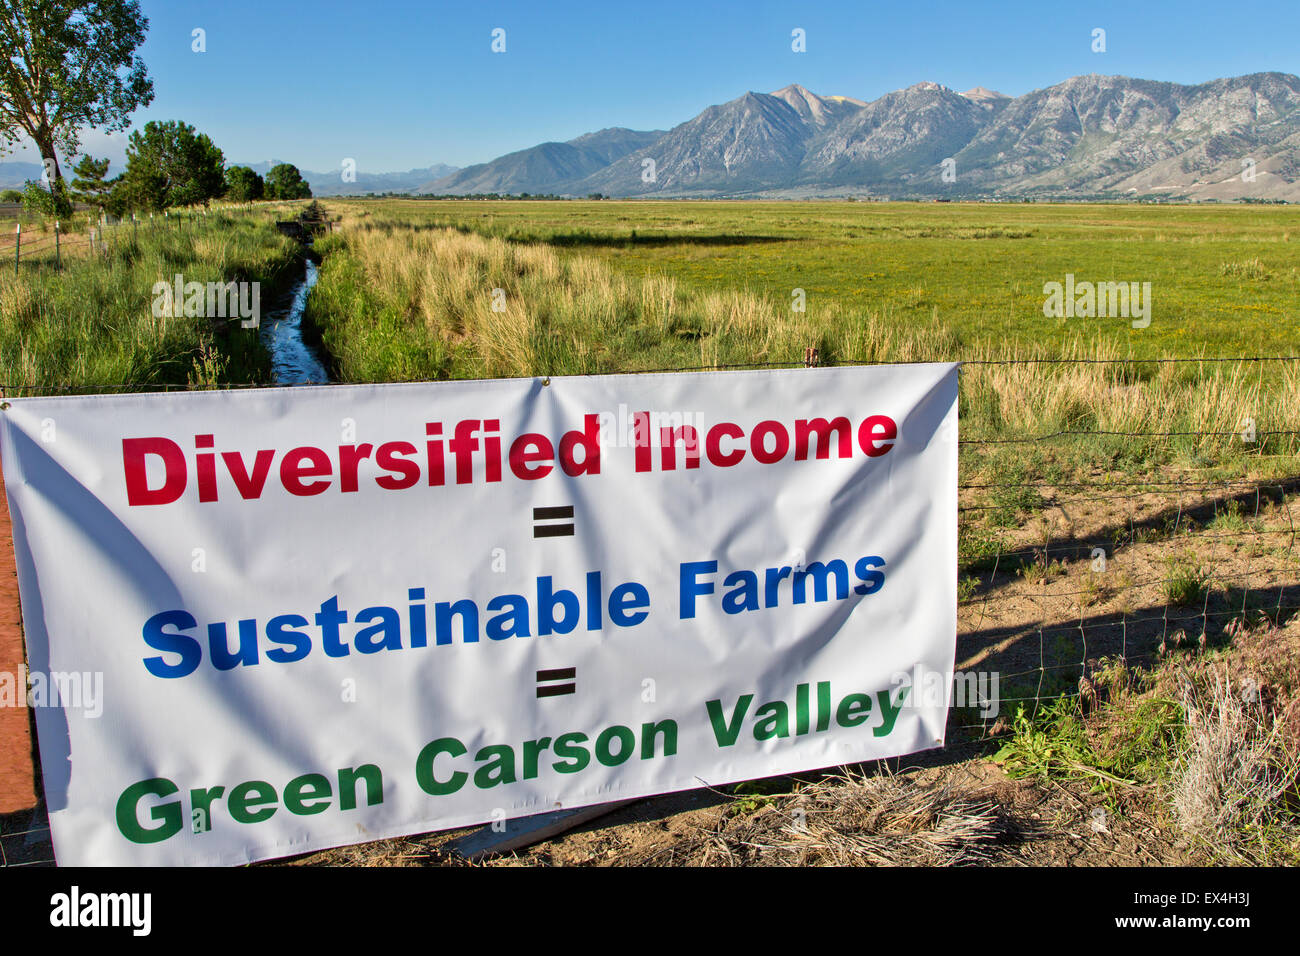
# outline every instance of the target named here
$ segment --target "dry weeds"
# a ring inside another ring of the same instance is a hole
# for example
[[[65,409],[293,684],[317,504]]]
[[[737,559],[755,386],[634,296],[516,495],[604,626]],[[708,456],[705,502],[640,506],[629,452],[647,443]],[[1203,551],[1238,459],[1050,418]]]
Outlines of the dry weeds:
[[[888,774],[870,777],[852,772],[820,780],[794,792],[763,798],[755,811],[725,815],[718,824],[634,862],[646,865],[755,866],[936,866],[969,865],[989,862],[1002,844],[1023,836],[996,802],[963,790],[949,780],[932,786],[919,785],[912,777]],[[739,797],[736,801],[743,806],[755,798]]]
[[[1171,799],[1179,826],[1213,850],[1224,862],[1249,865],[1276,863],[1300,849],[1300,825],[1294,815],[1295,789],[1300,766],[1300,752],[1285,731],[1285,725],[1264,700],[1256,683],[1248,678],[1234,682],[1226,667],[1209,669],[1200,679],[1185,679],[1182,702],[1188,728],[1187,747],[1174,772]]]

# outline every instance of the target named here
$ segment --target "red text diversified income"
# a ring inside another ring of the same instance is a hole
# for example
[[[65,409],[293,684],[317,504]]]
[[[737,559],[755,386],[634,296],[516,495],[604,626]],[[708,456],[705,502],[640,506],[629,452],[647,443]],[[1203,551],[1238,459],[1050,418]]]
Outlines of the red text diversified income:
[[[166,505],[190,495],[205,503],[236,496],[246,500],[261,498],[268,485],[277,485],[292,496],[307,497],[329,493],[356,493],[364,484],[388,491],[502,481],[506,473],[521,481],[539,480],[558,469],[569,477],[600,474],[603,450],[599,414],[584,414],[582,428],[565,432],[555,439],[540,433],[523,433],[506,442],[500,434],[500,419],[464,419],[445,429],[442,422],[427,422],[422,443],[398,439],[378,443],[364,442],[325,447],[302,445],[286,449],[218,450],[212,433],[192,436],[193,452],[172,438],[157,436],[122,438],[123,473],[129,506]],[[748,460],[765,465],[791,460],[850,458],[859,453],[874,459],[888,453],[897,437],[896,421],[885,415],[870,415],[855,425],[847,417],[796,419],[792,426],[773,420],[760,421],[748,429],[734,422],[719,422],[703,430],[690,426],[662,428],[657,436],[650,433],[648,412],[637,412],[638,427],[633,452],[636,473],[700,468],[703,462],[722,469]]]

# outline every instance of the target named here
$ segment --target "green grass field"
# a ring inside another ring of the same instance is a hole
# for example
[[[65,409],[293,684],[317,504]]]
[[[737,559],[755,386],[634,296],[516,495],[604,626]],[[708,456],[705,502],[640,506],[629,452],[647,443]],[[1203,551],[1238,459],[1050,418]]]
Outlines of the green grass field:
[[[1006,342],[1058,351],[1078,340],[1112,345],[1128,356],[1294,354],[1300,323],[1300,212],[1294,207],[917,203],[387,201],[355,202],[353,211],[414,226],[446,226],[513,241],[547,243],[565,252],[593,256],[627,277],[669,275],[686,291],[746,290],[788,309],[794,288],[804,289],[810,314],[832,303],[851,315],[870,315],[891,326],[912,327],[938,321],[964,346]],[[1063,282],[1068,272],[1078,280],[1151,282],[1152,322],[1145,330],[1119,319],[1043,317],[1044,282]]]
[[[307,310],[344,382],[602,373],[802,362],[805,347],[817,347],[823,363],[976,360],[962,370],[962,437],[1006,440],[1068,430],[1084,437],[1042,448],[1015,445],[967,452],[967,466],[1033,478],[1070,468],[1132,471],[1171,464],[1204,469],[1287,471],[1300,448],[1300,363],[1155,363],[1154,358],[1292,355],[1296,350],[1298,275],[1291,237],[1300,219],[1286,207],[1062,206],[975,204],[530,202],[376,200],[333,203],[343,228],[317,245],[325,261]],[[1063,281],[1069,273],[1079,281],[1151,282],[1150,325],[1135,329],[1129,318],[1047,318],[1043,284]],[[1264,437],[1245,444],[1237,436],[1248,420]],[[794,309],[796,288],[805,292],[806,311]],[[1023,363],[1042,357],[1067,359],[1059,364]]]

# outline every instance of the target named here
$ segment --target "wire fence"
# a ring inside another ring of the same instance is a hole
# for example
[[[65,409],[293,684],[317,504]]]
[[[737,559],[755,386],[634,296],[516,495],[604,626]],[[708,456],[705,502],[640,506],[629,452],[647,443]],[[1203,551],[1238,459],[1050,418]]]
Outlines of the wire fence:
[[[979,360],[962,358],[953,360],[960,368],[1046,364],[1096,364],[1126,366],[1156,365],[1169,363],[1224,364],[1257,363],[1300,363],[1300,355],[1271,356],[1206,356],[1177,358],[1163,357],[1138,357],[1106,359],[1051,359],[1019,358]],[[96,382],[79,380],[64,382],[0,382],[0,389],[11,395],[50,395],[129,392],[191,391],[195,387],[190,384],[164,381]],[[1117,431],[1079,429],[1001,438],[961,439],[958,444],[971,445],[1012,444],[1041,441],[1059,437],[1100,436],[1154,438],[1187,437],[1236,437],[1237,431]],[[693,366],[630,368],[620,367],[583,374],[569,372],[569,378],[614,374],[659,374],[819,367],[818,359],[800,361],[777,361],[746,363],[717,363]],[[271,387],[322,386],[321,382],[313,380],[282,380],[274,382],[238,381],[215,382],[206,387],[227,390],[261,389]],[[874,358],[847,358],[836,360],[833,367],[846,367],[891,364]],[[1257,432],[1258,437],[1300,435],[1300,428]],[[535,373],[524,378],[547,378],[546,373]],[[332,382],[327,385],[373,384]]]
[[[0,817],[0,868],[12,868],[30,866],[51,866],[55,864],[48,820],[43,803],[34,810]]]
[[[1166,469],[1165,473],[1145,474],[1118,470],[1009,481],[966,472],[958,482],[958,627],[949,732],[957,743],[996,738],[1010,731],[1018,709],[1029,714],[1064,697],[1090,697],[1101,672],[1118,668],[1126,672],[1178,658],[1193,660],[1238,639],[1265,638],[1300,611],[1300,554],[1296,546],[1300,468],[1289,468],[1283,477],[1220,476]],[[1233,437],[1223,432],[1059,429],[1039,434],[960,438],[961,456],[985,447],[1014,455],[1016,446],[1102,437],[1168,441],[1182,437]],[[54,861],[43,805],[34,812],[0,817],[0,866],[48,864]],[[1294,363],[1300,356],[1268,356],[1085,360],[1015,359],[972,362],[962,366],[1092,362]],[[173,391],[187,385],[67,382],[66,392]],[[802,361],[753,363],[725,368],[778,368],[817,365],[816,350],[809,349]],[[59,392],[57,387],[2,384],[4,396]],[[717,370],[719,366],[652,370],[670,372]],[[1282,429],[1254,436],[1296,436],[1299,431]],[[224,388],[257,388],[265,385],[231,381]]]
[[[1007,729],[1007,718],[1019,704],[1033,709],[1062,695],[1086,693],[1091,675],[1111,664],[1126,668],[1158,662],[1173,655],[1194,656],[1224,645],[1236,635],[1284,624],[1300,606],[1300,565],[1297,561],[1294,504],[1300,480],[1244,480],[1125,483],[1123,493],[1070,494],[1064,489],[1033,486],[1041,500],[1027,503],[1013,522],[988,522],[988,504],[959,504],[964,547],[961,564],[957,669],[995,672],[999,679],[997,698],[969,701],[960,726],[993,733]],[[963,498],[988,487],[965,485]],[[985,711],[981,720],[972,720],[971,709]]]
[[[223,214],[253,215],[258,206],[219,204],[206,209],[176,210],[114,217],[104,214],[83,219],[75,215],[67,221],[42,217],[29,217],[10,221],[0,219],[0,268],[8,267],[18,276],[24,267],[49,266],[59,268],[74,262],[108,261],[111,253],[124,242],[166,230],[197,235],[223,226]]]

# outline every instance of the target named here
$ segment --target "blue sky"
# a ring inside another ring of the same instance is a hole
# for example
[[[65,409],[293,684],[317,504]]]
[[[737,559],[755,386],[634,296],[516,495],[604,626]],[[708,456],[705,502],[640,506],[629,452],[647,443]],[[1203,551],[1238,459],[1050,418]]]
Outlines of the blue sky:
[[[335,169],[349,156],[367,172],[402,170],[442,162],[463,166],[547,140],[564,140],[602,127],[668,128],[748,90],[770,91],[795,81],[818,93],[871,98],[925,79],[960,90],[981,85],[1015,96],[1090,71],[1188,83],[1258,71],[1300,72],[1300,2],[1285,0],[1233,4],[1155,0],[1086,3],[1010,2],[825,2],[666,0],[587,2],[447,3],[430,0],[141,0],[151,28],[141,53],[155,83],[156,99],[133,120],[182,119],[210,135],[230,161],[286,160],[313,171]],[[87,134],[83,148],[120,159],[123,138]],[[805,30],[807,52],[791,51],[791,30]],[[1106,29],[1106,53],[1092,52],[1092,30]],[[492,31],[506,30],[506,53],[491,52]],[[206,30],[206,53],[192,52],[194,29]]]

